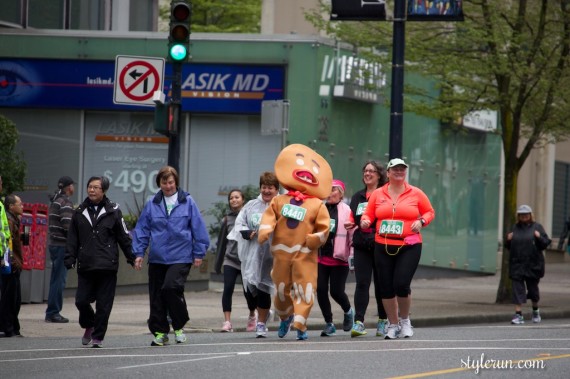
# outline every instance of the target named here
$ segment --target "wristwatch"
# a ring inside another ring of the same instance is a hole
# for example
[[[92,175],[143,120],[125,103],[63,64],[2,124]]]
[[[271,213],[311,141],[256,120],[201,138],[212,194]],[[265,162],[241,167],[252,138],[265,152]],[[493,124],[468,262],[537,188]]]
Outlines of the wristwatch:
[[[422,227],[426,224],[426,222],[424,218],[419,218],[419,219],[421,223]]]

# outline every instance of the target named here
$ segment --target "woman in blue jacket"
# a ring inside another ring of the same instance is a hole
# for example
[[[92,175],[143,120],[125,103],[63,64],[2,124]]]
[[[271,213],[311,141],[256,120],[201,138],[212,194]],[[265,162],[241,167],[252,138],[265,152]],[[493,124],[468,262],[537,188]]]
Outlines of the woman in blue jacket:
[[[169,342],[168,335],[170,327],[167,317],[168,314],[172,320],[176,343],[184,343],[186,339],[183,328],[189,319],[184,293],[184,286],[192,264],[200,266],[209,246],[209,236],[199,209],[190,195],[179,188],[179,175],[173,167],[165,166],[157,174],[156,181],[160,189],[153,198],[147,202],[140,216],[133,234],[133,252],[136,256],[135,268],[140,270],[145,252],[149,247],[148,262],[150,309],[149,328],[154,336],[151,346],[162,346]]]

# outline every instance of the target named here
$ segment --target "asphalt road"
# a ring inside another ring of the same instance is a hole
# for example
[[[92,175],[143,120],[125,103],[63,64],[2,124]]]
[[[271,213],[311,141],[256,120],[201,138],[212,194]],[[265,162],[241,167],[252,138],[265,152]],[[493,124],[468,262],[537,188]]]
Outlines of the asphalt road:
[[[282,340],[272,331],[267,339],[256,339],[252,333],[189,333],[189,343],[162,347],[150,347],[151,334],[127,336],[109,336],[105,341],[105,348],[99,349],[82,347],[78,337],[52,337],[0,339],[0,375],[3,379],[14,378],[92,378],[96,377],[145,378],[152,377],[171,378],[328,378],[471,378],[475,377],[494,378],[567,378],[570,365],[570,319],[560,319],[513,327],[506,323],[486,325],[470,325],[416,328],[412,339],[383,340],[371,335],[351,339],[350,334],[340,331],[334,337],[322,338],[319,331],[309,331],[309,341],[296,341],[294,330]]]

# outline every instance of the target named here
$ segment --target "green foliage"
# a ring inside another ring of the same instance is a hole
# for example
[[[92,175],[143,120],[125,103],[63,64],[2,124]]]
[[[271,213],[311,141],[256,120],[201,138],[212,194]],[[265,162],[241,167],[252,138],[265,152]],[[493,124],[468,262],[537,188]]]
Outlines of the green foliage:
[[[261,16],[261,0],[192,0],[192,15],[191,32],[214,33],[259,33],[261,28],[260,24]],[[170,8],[170,1],[161,1],[159,8],[160,19],[159,26],[159,31],[167,31]]]
[[[123,215],[123,218],[127,227],[129,231],[134,229],[139,218],[141,214],[145,204],[146,195],[146,191],[143,191],[142,196],[142,200],[137,199],[135,192],[133,195],[134,209],[131,208],[127,202],[126,206],[128,213]]]
[[[0,114],[0,173],[3,183],[3,193],[4,195],[23,190],[27,166],[22,152],[16,152],[16,147],[19,137],[15,124]]]
[[[214,203],[212,207],[205,212],[205,214],[213,216],[216,221],[209,225],[208,230],[209,234],[211,238],[217,238],[218,234],[219,234],[221,221],[226,214],[227,214],[229,210],[229,206],[227,200]],[[259,188],[255,186],[251,185],[247,185],[240,188],[244,195],[245,200],[244,204],[251,200],[255,198],[259,195]]]

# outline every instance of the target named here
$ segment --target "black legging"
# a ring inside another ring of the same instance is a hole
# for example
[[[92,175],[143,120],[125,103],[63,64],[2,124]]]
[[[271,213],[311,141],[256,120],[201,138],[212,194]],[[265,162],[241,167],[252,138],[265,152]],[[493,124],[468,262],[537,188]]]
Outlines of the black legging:
[[[224,283],[224,287],[222,297],[222,302],[223,312],[232,312],[232,299],[235,287],[236,282],[238,275],[241,275],[241,270],[240,270],[228,265],[223,265]],[[256,308],[256,302],[251,293],[245,291],[242,286],[243,291],[247,304],[248,308],[252,313]]]
[[[388,255],[396,253],[398,247],[381,244],[376,244],[375,250],[374,254],[377,268],[380,288],[380,294],[383,299],[389,299],[396,296],[401,297],[408,297],[411,292],[410,285],[419,263],[421,255],[422,244],[409,245],[405,245],[394,255]]]
[[[349,266],[328,266],[319,263],[318,266],[317,293],[317,297],[319,305],[326,323],[333,323],[333,318],[330,301],[328,296],[329,284],[330,282],[330,292],[331,296],[341,307],[345,313],[349,311],[351,306],[348,297],[345,292],[345,286],[349,271]]]
[[[366,313],[369,302],[369,292],[372,279],[374,279],[374,290],[377,307],[378,317],[383,319],[387,319],[387,316],[382,303],[382,299],[380,293],[380,287],[379,282],[377,279],[377,269],[375,263],[373,251],[362,250],[354,248],[354,269],[356,282],[356,286],[354,295],[355,321],[359,321],[364,322],[364,317]]]

